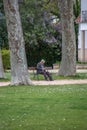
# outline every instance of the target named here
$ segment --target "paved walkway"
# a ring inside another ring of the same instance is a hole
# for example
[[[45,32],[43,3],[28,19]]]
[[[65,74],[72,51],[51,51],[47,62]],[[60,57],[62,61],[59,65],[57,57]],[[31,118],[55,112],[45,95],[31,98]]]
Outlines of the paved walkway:
[[[79,80],[75,80],[69,79],[71,80],[61,80],[47,81],[33,81],[31,82],[35,85],[58,85],[71,84],[87,84],[87,79]],[[5,86],[10,85],[10,82],[0,82],[0,86]]]
[[[34,81],[32,82],[36,85],[59,85],[72,84],[87,84],[87,79],[83,80],[73,80],[69,79],[71,80],[61,80],[47,81]]]

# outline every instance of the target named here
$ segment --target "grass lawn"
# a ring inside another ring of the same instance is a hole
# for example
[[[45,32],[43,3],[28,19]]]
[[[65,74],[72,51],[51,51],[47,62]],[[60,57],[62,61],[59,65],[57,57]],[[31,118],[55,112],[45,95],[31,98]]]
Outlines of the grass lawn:
[[[83,79],[87,79],[87,73],[76,73],[76,75],[74,76],[64,76],[66,77],[62,76],[58,76],[56,73],[52,73],[52,76],[54,80],[58,80],[56,79],[60,80],[63,79],[78,79],[76,80]],[[7,81],[9,81],[11,78],[11,73],[9,72],[5,72],[5,78],[0,79],[0,82]],[[38,80],[36,75],[35,79],[32,73],[30,73],[30,79],[33,80]],[[39,80],[44,80],[44,76],[43,75],[39,75]]]
[[[14,86],[0,87],[0,130],[87,130],[87,84],[83,84],[85,85],[66,85],[58,86],[60,85],[52,86],[20,86],[16,87]]]

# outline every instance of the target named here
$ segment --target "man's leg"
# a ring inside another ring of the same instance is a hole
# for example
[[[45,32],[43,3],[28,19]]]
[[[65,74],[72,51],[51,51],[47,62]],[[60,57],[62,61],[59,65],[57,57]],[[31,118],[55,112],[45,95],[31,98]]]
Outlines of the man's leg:
[[[43,75],[44,75],[45,80],[48,80],[48,75],[47,77],[46,71],[42,71],[42,72],[39,73]]]
[[[45,70],[43,73],[45,80],[48,80],[48,77]]]
[[[53,81],[51,74],[47,71],[46,74],[49,78],[50,81]]]

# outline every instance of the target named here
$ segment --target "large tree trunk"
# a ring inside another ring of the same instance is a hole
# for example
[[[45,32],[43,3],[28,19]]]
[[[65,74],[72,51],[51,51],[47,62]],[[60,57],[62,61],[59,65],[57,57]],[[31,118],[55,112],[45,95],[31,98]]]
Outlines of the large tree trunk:
[[[4,72],[2,59],[1,48],[0,50],[0,78],[4,78]]]
[[[60,14],[61,14],[62,30],[62,59],[60,67],[58,74],[61,75],[67,76],[71,75],[75,75],[76,73],[76,49],[75,34],[74,26],[73,11],[73,0],[58,0],[59,4]]]
[[[4,4],[4,8],[6,16],[7,24],[8,33],[9,45],[10,52],[11,68],[11,84],[14,85],[20,85],[18,84],[29,85],[27,84],[31,85],[32,83],[29,77],[27,66],[26,56],[25,51],[25,45],[23,35],[21,23],[20,17],[18,4],[18,0],[3,0]]]

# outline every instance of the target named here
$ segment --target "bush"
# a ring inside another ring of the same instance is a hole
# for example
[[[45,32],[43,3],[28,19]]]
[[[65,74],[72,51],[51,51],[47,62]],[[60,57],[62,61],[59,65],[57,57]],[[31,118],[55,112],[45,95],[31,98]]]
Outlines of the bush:
[[[61,61],[61,49],[58,45],[54,45],[54,46],[41,42],[43,43],[39,43],[36,45],[31,46],[33,45],[31,44],[32,45],[28,44],[26,46],[26,54],[27,58],[28,66],[36,66],[36,65],[41,59],[45,59],[46,63],[44,64],[47,66],[51,66],[57,61]]]
[[[3,49],[2,52],[2,54],[3,66],[5,70],[8,69],[10,69],[10,54],[9,50]]]

